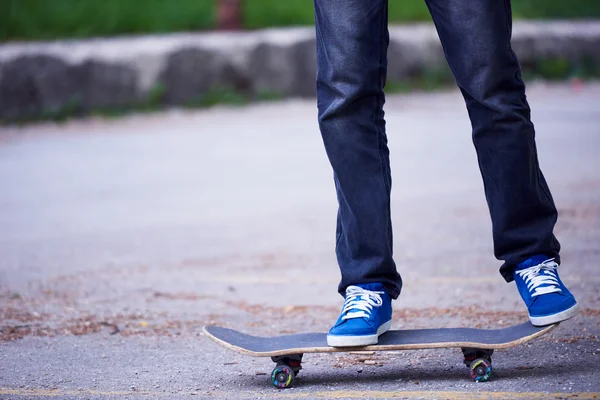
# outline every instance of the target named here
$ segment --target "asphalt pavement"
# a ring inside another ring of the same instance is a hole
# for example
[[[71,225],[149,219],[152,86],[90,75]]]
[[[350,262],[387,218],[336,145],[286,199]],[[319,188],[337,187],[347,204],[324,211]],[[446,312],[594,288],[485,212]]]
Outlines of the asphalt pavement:
[[[582,313],[536,341],[494,354],[495,377],[487,383],[473,383],[457,349],[357,354],[307,354],[295,388],[279,392],[270,384],[271,359],[241,356],[216,345],[201,334],[204,324],[218,324],[258,335],[326,331],[337,317],[343,299],[336,292],[339,275],[334,253],[336,202],[332,175],[317,128],[315,100],[297,100],[201,110],[176,110],[111,119],[91,118],[58,124],[50,123],[0,128],[0,399],[58,398],[65,399],[225,398],[398,398],[493,399],[600,398],[600,100],[600,83],[550,85],[538,83],[528,87],[541,165],[560,212],[555,234],[563,245],[561,275],[582,305]],[[526,312],[514,285],[505,283],[497,271],[501,264],[492,255],[491,228],[465,106],[458,91],[390,95],[386,107],[393,179],[392,207],[396,262],[404,280],[403,292],[394,305],[393,328],[466,326],[496,328],[527,321]]]

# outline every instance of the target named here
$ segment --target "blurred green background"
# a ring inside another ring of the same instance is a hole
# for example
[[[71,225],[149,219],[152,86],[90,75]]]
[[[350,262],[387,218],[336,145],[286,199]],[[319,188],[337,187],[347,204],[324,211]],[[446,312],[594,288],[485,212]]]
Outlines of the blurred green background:
[[[48,39],[78,37],[107,36],[123,34],[159,33],[169,32],[209,30],[215,28],[215,0],[0,0],[0,41]],[[313,23],[312,0],[244,0],[242,4],[243,10],[243,26],[248,29],[297,25],[309,25]],[[514,18],[542,19],[600,18],[600,0],[512,0]],[[423,0],[389,0],[390,23],[431,20]]]

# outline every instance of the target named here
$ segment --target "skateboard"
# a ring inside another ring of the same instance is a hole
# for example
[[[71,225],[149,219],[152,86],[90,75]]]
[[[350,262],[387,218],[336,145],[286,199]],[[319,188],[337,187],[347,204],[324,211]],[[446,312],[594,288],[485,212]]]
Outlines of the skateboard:
[[[371,351],[384,351],[453,348],[461,348],[465,364],[469,369],[471,377],[478,382],[488,381],[492,374],[492,364],[491,357],[494,350],[511,348],[526,343],[547,333],[559,325],[558,323],[540,327],[533,326],[529,321],[515,326],[499,329],[450,328],[428,329],[391,330],[380,336],[378,344],[358,347],[331,347],[326,344],[326,333],[309,333],[267,337],[257,337],[227,328],[215,326],[206,326],[202,329],[206,336],[225,348],[245,355],[257,357],[270,357],[276,364],[271,374],[271,381],[276,388],[282,389],[291,387],[302,367],[302,358],[304,353],[321,353]]]

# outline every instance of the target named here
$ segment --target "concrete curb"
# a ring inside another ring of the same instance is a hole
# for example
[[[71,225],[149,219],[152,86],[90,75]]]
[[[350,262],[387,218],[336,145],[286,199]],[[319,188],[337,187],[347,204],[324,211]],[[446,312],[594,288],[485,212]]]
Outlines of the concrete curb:
[[[115,109],[154,104],[177,105],[194,103],[215,88],[225,88],[251,97],[266,93],[284,97],[299,96],[313,96],[316,69],[314,28],[307,27],[236,33],[203,33],[47,42],[13,43],[0,45],[0,119],[9,121],[24,118],[34,118],[70,109],[83,113],[99,109]],[[584,65],[600,66],[600,20],[586,21],[547,21],[541,22],[519,21],[514,24],[513,47],[525,69],[547,59],[562,60],[570,65]],[[390,26],[390,37],[388,81],[401,81],[433,71],[448,71],[434,27],[428,23],[405,26]]]

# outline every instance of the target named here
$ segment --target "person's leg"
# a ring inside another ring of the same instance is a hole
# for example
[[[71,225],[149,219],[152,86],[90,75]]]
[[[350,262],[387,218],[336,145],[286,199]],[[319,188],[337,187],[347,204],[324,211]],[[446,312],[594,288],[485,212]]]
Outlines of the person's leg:
[[[535,139],[534,127],[530,119],[530,109],[527,102],[519,64],[510,44],[512,24],[510,0],[426,0],[440,37],[446,57],[466,102],[472,125],[473,141],[476,149],[493,227],[494,250],[497,258],[505,262],[499,271],[508,283],[516,277],[515,269],[525,266],[536,267],[549,258],[559,263],[560,246],[552,231],[557,219],[557,211],[547,184],[539,167]],[[562,283],[562,294],[567,294],[565,304],[575,302]],[[555,273],[549,270],[541,274],[555,274],[552,279],[559,279]],[[531,316],[531,303],[527,301]]]
[[[319,125],[327,154],[333,169],[339,207],[337,222],[336,253],[342,277],[338,290],[348,298],[348,287],[362,286],[365,291],[381,292],[385,289],[384,297],[398,298],[401,288],[401,280],[392,257],[392,231],[390,213],[391,177],[383,108],[387,61],[388,32],[387,27],[387,0],[314,0],[317,42],[317,96]],[[353,317],[344,321],[357,322],[356,312]],[[341,345],[360,345],[358,342],[336,344]],[[356,298],[360,300],[365,295],[362,291]],[[337,327],[343,321],[338,320]]]
[[[495,256],[505,262],[500,272],[508,282],[512,279],[512,272],[516,264],[535,254],[542,253],[557,259],[560,247],[553,233],[557,212],[545,180],[538,165],[533,126],[517,59],[510,46],[511,34],[510,4],[508,0],[427,0],[449,64],[465,99],[472,124],[472,132],[492,221]]]
[[[336,253],[342,276],[339,288],[341,294],[349,284],[380,282],[384,284],[391,297],[395,298],[400,294],[401,282],[392,257],[392,231],[390,213],[391,177],[383,108],[385,99],[383,89],[386,77],[388,36],[387,25],[387,0],[314,0],[317,40],[317,93],[319,125],[327,154],[333,169],[339,207],[337,220]]]

